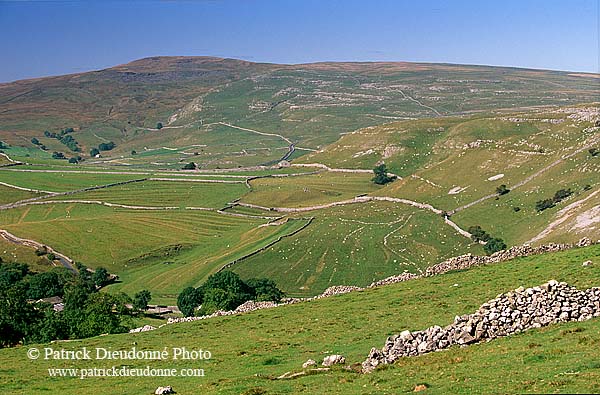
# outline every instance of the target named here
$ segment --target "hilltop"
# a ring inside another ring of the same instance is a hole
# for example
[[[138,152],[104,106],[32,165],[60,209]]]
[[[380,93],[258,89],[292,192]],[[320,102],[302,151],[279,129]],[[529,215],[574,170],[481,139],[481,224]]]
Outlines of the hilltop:
[[[199,153],[195,159],[202,168],[247,166],[279,161],[293,143],[291,159],[336,141],[343,134],[364,127],[383,124],[396,120],[468,114],[476,112],[537,106],[561,105],[595,101],[600,80],[593,74],[588,74],[498,67],[398,62],[324,63],[289,65],[268,64],[209,57],[152,57],[98,71],[20,81],[0,84],[0,140],[27,149],[20,154],[49,159],[53,150],[73,154],[58,140],[44,136],[44,131],[57,132],[66,128],[74,128],[72,136],[82,150],[77,154],[87,159],[91,149],[110,141],[116,144],[115,149],[102,153],[104,163],[172,167],[185,162],[187,153]],[[30,142],[35,137],[48,151],[40,151],[39,146]]]

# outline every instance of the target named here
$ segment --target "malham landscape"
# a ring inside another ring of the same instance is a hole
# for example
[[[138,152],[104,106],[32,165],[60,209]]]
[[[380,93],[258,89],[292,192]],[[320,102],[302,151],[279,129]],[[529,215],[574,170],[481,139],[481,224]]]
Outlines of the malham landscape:
[[[426,61],[383,60],[322,55],[316,60],[290,45],[309,61],[293,62],[264,57],[165,54],[158,43],[154,53],[137,58],[133,47],[123,61],[78,72],[38,72],[37,77],[3,72],[0,95],[0,384],[10,394],[344,394],[599,393],[600,387],[600,79],[597,47],[575,47],[595,60],[595,69],[563,66],[529,67],[529,63],[456,61],[431,49]],[[284,7],[342,9],[342,2],[149,2],[95,3],[1,3],[0,21],[25,22],[28,9],[41,20],[53,13],[86,12],[95,7],[123,8],[124,12],[165,7],[203,14],[270,8],[280,14]],[[390,7],[425,7],[407,2],[348,2],[370,11]],[[212,49],[247,33],[235,30],[230,37],[195,37]],[[574,8],[599,7],[596,1],[575,1]],[[456,2],[485,13],[488,7],[474,2]],[[20,48],[13,72],[20,72],[19,58],[35,49]],[[427,49],[427,37],[417,37],[415,42]],[[9,58],[16,45],[3,51]],[[165,29],[154,36],[175,34]],[[49,47],[64,45],[48,40]]]

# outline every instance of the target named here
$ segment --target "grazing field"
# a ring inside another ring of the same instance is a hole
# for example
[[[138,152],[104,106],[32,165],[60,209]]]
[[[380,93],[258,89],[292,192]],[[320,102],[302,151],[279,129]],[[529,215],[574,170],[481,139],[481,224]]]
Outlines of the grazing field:
[[[309,227],[294,237],[286,239],[262,253],[236,265],[231,269],[246,278],[266,276],[273,279],[289,294],[295,296],[310,296],[320,293],[329,286],[342,284],[366,286],[375,280],[406,271],[415,273],[428,266],[449,257],[467,252],[482,253],[481,247],[457,233],[443,222],[441,217],[428,211],[391,203],[368,203],[337,207],[311,212],[316,217]]]
[[[2,185],[0,185],[0,204],[4,204],[14,202],[21,200],[39,196],[43,196],[43,194],[36,193],[28,191],[10,187]]]
[[[189,178],[181,178],[180,181],[147,181],[116,186],[108,188],[67,195],[54,198],[50,197],[49,200],[69,200],[73,199],[90,200],[136,206],[177,207],[189,207],[222,208],[229,202],[238,198],[249,191],[244,183],[225,183],[197,182]]]
[[[454,347],[448,350],[417,357],[403,358],[394,365],[367,375],[339,369],[289,380],[271,380],[287,371],[300,371],[302,363],[310,358],[320,361],[325,355],[336,353],[344,355],[348,364],[363,362],[372,346],[381,347],[387,336],[406,329],[417,330],[433,325],[447,325],[458,315],[474,312],[483,302],[521,285],[527,287],[541,284],[551,279],[565,281],[581,289],[600,285],[600,245],[520,259],[309,302],[245,314],[167,326],[151,332],[105,336],[74,342],[56,343],[52,346],[73,349],[102,347],[129,351],[134,344],[138,349],[153,350],[175,347],[210,350],[213,358],[207,361],[174,360],[162,361],[133,360],[126,363],[130,367],[175,368],[204,368],[206,377],[192,378],[173,377],[150,380],[145,377],[110,378],[110,387],[115,392],[151,393],[157,386],[169,384],[180,394],[203,393],[298,393],[306,391],[327,393],[368,394],[411,392],[416,385],[426,383],[434,393],[551,393],[592,393],[598,391],[597,339],[600,334],[600,319],[556,325],[464,348]],[[66,394],[90,393],[106,387],[106,381],[98,378],[49,378],[47,368],[68,367],[86,368],[112,366],[112,361],[30,361],[26,355],[28,346],[0,350],[0,355],[6,363],[0,368],[0,382],[7,391],[37,393],[58,392]],[[592,259],[596,266],[582,267],[581,261]]]
[[[85,173],[61,172],[56,173],[15,171],[6,169],[0,169],[0,181],[19,187],[51,192],[61,192],[125,181],[143,178],[136,174],[127,175],[121,174],[107,174]]]
[[[43,272],[51,269],[55,266],[48,260],[46,256],[37,256],[34,248],[24,246],[11,243],[0,236],[0,257],[3,262],[13,262],[26,263],[32,271]]]
[[[117,290],[123,290],[133,293],[142,289],[150,289],[159,301],[165,299],[173,303],[179,291],[189,285],[199,285],[207,276],[226,264],[244,255],[259,249],[278,237],[289,233],[303,225],[306,221],[290,221],[284,225],[258,227],[268,220],[225,215],[214,212],[187,210],[166,210],[152,211],[111,208],[97,205],[66,203],[28,206],[0,212],[0,221],[5,229],[19,237],[32,239],[48,245],[62,253],[93,268],[105,267],[112,273],[122,276],[123,283],[113,287]]]
[[[377,191],[380,187],[371,182],[373,174],[362,174],[331,172],[324,172],[320,174],[297,177],[276,177],[262,178],[250,181],[252,191],[242,198],[241,202],[270,207],[306,207],[350,199],[358,195]]]

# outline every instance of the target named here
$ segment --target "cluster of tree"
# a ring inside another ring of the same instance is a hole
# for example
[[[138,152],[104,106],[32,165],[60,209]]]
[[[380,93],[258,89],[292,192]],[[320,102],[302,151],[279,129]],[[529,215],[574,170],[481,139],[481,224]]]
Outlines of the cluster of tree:
[[[504,183],[496,188],[496,193],[501,196],[506,194],[510,192],[510,191]]]
[[[43,144],[36,138],[35,137],[31,139],[31,143],[37,146],[41,149],[45,151],[47,150],[47,147]]]
[[[486,254],[490,255],[495,252],[503,250],[507,248],[507,246],[504,241],[500,238],[495,238],[493,237],[478,225],[474,226],[470,226],[467,230],[471,235],[472,239],[477,242],[485,242],[485,245],[483,247]]]
[[[68,159],[70,160],[68,162],[72,164],[76,164],[84,160],[81,156],[77,155],[79,156],[72,157]]]
[[[390,176],[389,177],[387,168],[385,164],[381,164],[373,169],[375,176],[372,180],[375,184],[382,185],[392,182],[398,177],[394,176]]]
[[[192,162],[190,162],[183,166],[182,170],[192,170],[196,169],[196,163]]]
[[[596,156],[600,155],[600,150],[596,148],[590,148],[588,151],[592,157],[596,157]]]
[[[186,316],[193,316],[197,311],[199,315],[204,315],[211,314],[219,310],[232,310],[245,302],[250,300],[279,302],[285,295],[276,285],[272,280],[264,278],[244,281],[235,273],[228,271],[224,271],[211,275],[203,285],[197,288],[189,287],[184,289],[178,297],[177,304],[182,313]],[[196,311],[199,305],[200,309]]]
[[[39,273],[31,272],[26,264],[14,263],[0,263],[0,338],[0,346],[5,347],[21,343],[44,342],[60,339],[71,339],[95,336],[105,333],[117,333],[126,332],[130,327],[131,316],[138,311],[127,306],[133,302],[126,294],[115,295],[98,292],[99,287],[110,281],[110,276],[104,268],[92,272],[82,265],[78,265],[78,273],[74,273],[64,268],[54,268],[47,272]],[[151,296],[148,291],[143,291],[135,295],[133,303],[141,309],[145,309]],[[54,306],[41,300],[53,296],[63,297],[64,309],[54,309]]]
[[[100,151],[109,151],[115,148],[116,146],[115,142],[110,141],[106,143],[101,143],[96,149],[95,147],[90,150],[90,156],[95,157],[96,155],[100,154]]]
[[[61,152],[56,152],[56,151],[52,153],[52,158],[55,159],[67,159],[63,153]]]
[[[74,128],[68,128],[62,129],[59,133],[53,132],[49,132],[48,130],[44,131],[44,135],[49,138],[54,138],[58,140],[66,146],[73,152],[80,152],[81,148],[78,145],[78,143],[70,134],[74,132]],[[36,145],[39,145],[41,149],[38,139],[32,138],[31,142]],[[37,141],[37,143],[33,141]]]
[[[572,190],[570,189],[561,189],[555,192],[554,197],[537,201],[535,207],[538,212],[540,212],[553,207],[560,202],[573,194]]]

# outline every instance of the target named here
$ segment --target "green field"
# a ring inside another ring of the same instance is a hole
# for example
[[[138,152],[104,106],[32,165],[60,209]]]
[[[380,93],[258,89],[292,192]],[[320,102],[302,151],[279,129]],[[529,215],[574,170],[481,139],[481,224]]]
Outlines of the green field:
[[[62,192],[95,186],[103,185],[125,181],[143,178],[136,174],[127,175],[119,174],[94,174],[84,173],[62,172],[51,173],[41,172],[30,172],[14,171],[4,169],[0,171],[0,181],[23,188],[27,188],[51,192]]]
[[[589,393],[598,391],[597,337],[600,333],[600,319],[579,323],[559,324],[464,348],[455,347],[446,351],[401,359],[393,366],[364,375],[340,369],[290,380],[269,380],[288,371],[300,371],[302,363],[309,358],[320,360],[327,354],[339,353],[347,357],[347,364],[363,362],[371,347],[381,347],[387,336],[406,329],[417,330],[432,325],[447,325],[458,315],[472,312],[484,302],[519,286],[535,286],[552,279],[569,282],[581,289],[598,285],[600,281],[600,266],[582,267],[580,262],[591,258],[596,264],[600,258],[600,246],[526,258],[368,290],[335,297],[232,317],[221,317],[192,323],[169,325],[156,331],[132,335],[112,335],[74,342],[54,343],[53,347],[72,349],[102,347],[129,351],[134,344],[138,349],[153,350],[175,347],[210,350],[214,357],[209,361],[126,361],[129,367],[177,368],[205,368],[205,377],[156,379],[140,378],[48,378],[47,368],[69,367],[86,368],[119,365],[119,361],[31,361],[26,357],[27,347],[0,350],[0,356],[5,362],[0,369],[0,382],[7,391],[35,393],[61,392],[67,394],[101,392],[108,384],[114,392],[150,393],[159,385],[172,385],[178,394],[205,393],[300,393],[308,390],[312,393],[346,393],[350,394],[411,392],[415,385],[425,383],[429,386],[428,393]]]
[[[196,182],[190,178],[179,181],[148,181],[116,186],[108,188],[62,196],[56,198],[50,197],[49,200],[69,200],[73,199],[90,200],[137,206],[174,207],[189,207],[222,208],[229,202],[238,198],[249,191],[244,183],[228,184],[222,183]]]
[[[294,177],[279,177],[263,178],[250,181],[252,191],[240,199],[244,203],[249,203],[269,207],[306,207],[350,199],[358,195],[374,192],[381,188],[371,182],[372,174],[361,174],[330,172],[325,172],[313,175]]]
[[[311,212],[316,217],[309,227],[294,237],[286,239],[262,253],[235,266],[231,269],[246,278],[266,276],[275,280],[285,291],[294,296],[310,296],[320,293],[329,286],[343,284],[365,286],[376,280],[405,271],[416,273],[421,269],[450,257],[467,252],[482,253],[481,247],[460,235],[443,223],[440,216],[408,206],[385,203],[369,203],[344,206]]]

